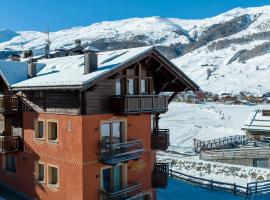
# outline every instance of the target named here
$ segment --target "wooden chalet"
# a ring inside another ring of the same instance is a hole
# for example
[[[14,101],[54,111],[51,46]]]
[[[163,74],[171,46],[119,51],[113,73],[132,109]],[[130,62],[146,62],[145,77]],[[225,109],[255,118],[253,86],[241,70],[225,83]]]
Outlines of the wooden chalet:
[[[32,199],[55,200],[63,199],[68,200],[97,199],[109,200],[136,199],[156,199],[155,188],[166,188],[168,180],[168,164],[156,162],[156,150],[166,150],[169,145],[169,129],[159,129],[159,115],[168,111],[168,105],[179,92],[186,90],[198,91],[199,87],[180,70],[167,59],[154,47],[137,48],[103,52],[84,51],[83,54],[56,58],[36,60],[30,59],[26,62],[0,61],[1,96],[0,101],[1,122],[0,151],[2,170],[0,170],[0,183],[4,184]]]
[[[262,110],[257,110],[251,113],[242,128],[242,130],[245,130],[248,137],[249,138],[257,141],[261,141],[270,142],[270,110],[266,110],[264,109]]]

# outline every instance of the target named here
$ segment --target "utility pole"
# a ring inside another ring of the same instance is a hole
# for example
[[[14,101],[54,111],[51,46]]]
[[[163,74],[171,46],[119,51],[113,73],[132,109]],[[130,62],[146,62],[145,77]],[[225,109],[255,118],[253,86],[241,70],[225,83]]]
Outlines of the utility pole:
[[[50,57],[50,47],[51,43],[50,36],[49,27],[46,32],[43,33],[47,34],[47,39],[45,40],[46,42],[45,49],[45,53],[49,59]]]

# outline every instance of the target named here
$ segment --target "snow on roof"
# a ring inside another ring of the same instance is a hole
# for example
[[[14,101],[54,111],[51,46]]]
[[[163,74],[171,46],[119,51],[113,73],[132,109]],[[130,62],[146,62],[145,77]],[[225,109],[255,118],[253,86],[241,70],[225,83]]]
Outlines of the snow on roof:
[[[270,131],[270,116],[264,116],[262,110],[257,110],[253,112],[249,115],[249,116],[244,125],[242,128],[243,130],[256,131]]]
[[[13,84],[17,83],[26,79],[27,79],[27,63],[23,62],[9,61],[4,60],[0,60],[0,74],[6,83],[9,88],[12,84]]]
[[[136,57],[148,51],[154,47],[149,46],[147,47],[143,47],[128,49],[119,50],[113,51],[101,52],[97,53],[98,55],[98,70],[94,72],[88,74],[84,74],[84,55],[80,55],[63,57],[48,59],[43,59],[38,61],[38,65],[37,76],[28,80],[26,76],[26,71],[27,67],[20,72],[22,77],[11,83],[14,89],[18,88],[33,87],[53,87],[68,86],[79,87],[94,80],[95,79],[108,72],[130,61]]]

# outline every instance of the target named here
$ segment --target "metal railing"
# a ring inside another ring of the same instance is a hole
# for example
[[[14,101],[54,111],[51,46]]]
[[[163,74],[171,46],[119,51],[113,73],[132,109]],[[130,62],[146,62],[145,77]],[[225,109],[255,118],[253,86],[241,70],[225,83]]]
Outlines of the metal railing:
[[[202,151],[200,154],[200,159],[205,160],[223,160],[242,159],[249,159],[266,158],[270,158],[270,147],[248,147],[250,148],[246,148],[228,149],[218,150],[206,151]]]
[[[19,102],[18,97],[14,96],[10,96],[6,95],[5,96],[1,96],[0,99],[0,112],[5,113],[14,112],[18,110],[19,106]]]
[[[116,163],[126,162],[130,160],[134,160],[139,159],[142,155],[144,151],[142,140],[136,139],[128,139],[127,141],[123,141],[123,142],[118,138],[114,138],[112,142],[110,138],[102,138],[100,144],[100,152],[101,150],[100,158],[101,162],[106,164],[113,165],[118,164]]]
[[[102,199],[107,200],[139,200],[139,199],[143,200],[144,193],[142,191],[142,184],[136,183],[129,183],[128,186],[122,188],[115,191],[101,191],[101,195]]]
[[[112,96],[112,108],[113,112],[123,114],[129,114],[148,113],[162,113],[167,112],[168,108],[168,97],[163,95],[124,95],[120,96]]]
[[[154,129],[151,138],[152,136],[152,142],[151,140],[152,145],[152,149],[157,150],[166,151],[168,148],[170,143],[169,138],[169,129]]]
[[[6,153],[18,151],[20,150],[20,137],[18,136],[0,136],[0,152],[2,153]]]
[[[258,181],[248,183],[244,186],[242,185],[238,185],[235,183],[228,183],[205,178],[197,177],[185,174],[177,171],[171,170],[170,171],[170,175],[171,177],[175,177],[182,180],[204,187],[208,188],[212,190],[221,190],[229,192],[231,192],[236,195],[240,195],[245,196],[247,197],[260,195],[270,193],[270,180]]]
[[[166,188],[168,186],[169,172],[169,163],[156,163],[154,166],[154,168],[152,174],[152,186],[155,188]]]
[[[205,141],[201,141],[197,139],[194,139],[194,151],[197,153],[201,151],[210,150],[214,150],[228,148],[234,148],[239,146],[240,145],[244,144],[244,143],[247,139],[245,135],[234,135],[236,136],[232,136],[211,140]]]

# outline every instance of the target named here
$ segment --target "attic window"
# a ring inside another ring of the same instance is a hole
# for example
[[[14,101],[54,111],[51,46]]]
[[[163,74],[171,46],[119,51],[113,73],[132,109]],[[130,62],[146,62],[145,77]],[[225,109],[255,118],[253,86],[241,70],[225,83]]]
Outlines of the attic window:
[[[270,110],[262,110],[262,116],[270,116]]]

